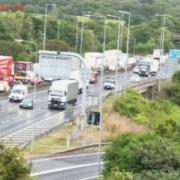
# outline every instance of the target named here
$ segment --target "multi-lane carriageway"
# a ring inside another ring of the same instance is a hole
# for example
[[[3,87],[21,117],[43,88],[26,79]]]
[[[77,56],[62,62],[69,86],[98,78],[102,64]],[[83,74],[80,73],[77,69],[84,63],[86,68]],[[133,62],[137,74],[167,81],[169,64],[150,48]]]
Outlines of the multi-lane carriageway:
[[[18,103],[10,103],[7,98],[1,100],[0,121],[0,142],[7,143],[11,145],[19,145],[22,147],[26,146],[32,139],[47,133],[51,130],[55,128],[63,127],[63,125],[67,120],[65,117],[65,111],[53,110],[49,110],[47,106],[47,86],[45,89],[37,91],[35,95],[35,99],[34,110],[30,110],[20,109]],[[88,94],[94,94],[97,96],[100,92],[100,83],[94,85],[90,85],[88,90]],[[80,94],[77,104],[74,108],[74,114],[77,115],[80,113],[82,96]],[[98,101],[91,100],[90,95],[88,98],[88,105],[90,106],[97,105]],[[122,87],[124,83],[125,85],[124,79],[124,75],[122,72],[119,76],[119,83]],[[133,85],[130,82],[130,77],[132,76],[132,72],[128,72],[127,77],[127,85]],[[148,81],[150,78],[143,78],[143,82]],[[108,91],[104,91],[104,97],[110,92]],[[159,77],[151,77],[151,79],[155,79]],[[32,91],[28,96],[32,97]],[[110,75],[113,76],[115,75]]]

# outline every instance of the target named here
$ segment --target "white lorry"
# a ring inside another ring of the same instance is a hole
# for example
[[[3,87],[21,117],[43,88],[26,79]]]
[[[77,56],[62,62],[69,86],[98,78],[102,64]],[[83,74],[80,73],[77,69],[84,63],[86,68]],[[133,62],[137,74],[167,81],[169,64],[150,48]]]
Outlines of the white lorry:
[[[76,100],[77,102],[78,92],[78,82],[74,80],[70,80],[68,79],[66,80],[61,80],[53,81],[51,86],[48,92],[48,108],[51,109],[65,109],[67,104],[70,103],[75,104]]]
[[[9,100],[10,102],[13,101],[21,101],[27,96],[28,90],[27,86],[26,86],[22,84],[18,85],[14,85],[9,96]]]
[[[147,76],[156,75],[159,70],[159,62],[158,60],[150,59],[146,58],[148,59],[145,59],[139,62],[139,66],[138,64],[139,70],[139,75],[142,76]]]
[[[38,68],[39,73],[39,77],[45,80],[46,81],[50,81],[62,79],[68,79],[70,76],[70,72],[75,70],[79,70],[81,66],[81,61],[85,60],[82,57],[76,53],[69,52],[65,52],[49,51],[48,51],[43,50],[39,51],[39,70]]]
[[[111,49],[113,50],[106,50],[105,53],[105,61],[107,62],[108,68],[110,71],[115,71],[116,69],[116,65],[118,69],[120,67],[119,60],[121,55],[121,51],[119,50]]]
[[[163,50],[161,49],[154,49],[153,52],[153,58],[154,60],[158,60],[160,65],[161,65],[165,64],[165,60],[166,61],[168,57],[165,55]]]
[[[84,84],[82,75],[80,70],[76,70],[78,71],[71,71],[70,75],[70,79],[78,81],[78,90],[79,94],[82,93]],[[86,88],[88,88],[89,84],[89,83],[87,80]]]
[[[104,59],[104,54],[99,52],[89,52],[85,53],[84,57],[84,61],[88,69],[97,70],[101,70],[103,63],[104,60],[104,69],[106,70],[108,69],[108,65],[106,59]]]

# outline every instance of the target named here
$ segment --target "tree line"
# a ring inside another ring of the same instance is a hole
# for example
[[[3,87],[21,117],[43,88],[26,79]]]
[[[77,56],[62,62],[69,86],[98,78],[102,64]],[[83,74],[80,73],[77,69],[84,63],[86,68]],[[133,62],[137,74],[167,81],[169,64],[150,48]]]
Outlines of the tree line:
[[[50,3],[57,3],[55,8],[48,6],[47,31],[47,50],[72,51],[77,50],[79,54],[82,21],[84,24],[83,47],[82,49],[83,53],[89,51],[102,51],[103,37],[104,23],[102,19],[91,19],[82,17],[83,12],[91,12],[104,17],[106,14],[118,15],[117,10],[126,10],[132,13],[131,17],[130,52],[131,53],[135,52],[141,54],[147,54],[152,53],[153,49],[160,48],[160,37],[162,26],[162,17],[155,16],[155,14],[167,14],[166,20],[165,39],[164,47],[167,52],[171,49],[177,48],[179,47],[179,43],[173,39],[173,35],[179,33],[180,21],[180,14],[178,14],[178,8],[180,8],[180,2],[175,0],[171,1],[156,0],[131,0],[125,1],[121,0],[117,1],[116,0],[112,1],[107,0],[95,1],[69,0],[68,2],[63,0],[59,1],[55,0]],[[25,12],[0,13],[0,53],[6,55],[13,55],[16,60],[33,60],[35,56],[35,48],[25,44],[24,45],[15,43],[14,40],[19,38],[36,42],[38,45],[38,49],[42,49],[44,25],[44,17],[45,3],[49,2],[44,0],[34,2],[36,1],[22,0],[18,2],[21,3],[25,6]],[[109,19],[107,26],[107,32],[106,49],[113,49],[117,48],[118,20]],[[122,51],[126,52],[127,24],[127,18],[125,15],[124,19],[125,25],[122,27],[123,29]],[[9,4],[16,3],[9,0],[10,1],[1,1],[2,5],[4,3]],[[15,52],[11,48],[12,46],[17,48]],[[75,39],[78,33],[78,40]],[[77,33],[77,25],[79,30]]]

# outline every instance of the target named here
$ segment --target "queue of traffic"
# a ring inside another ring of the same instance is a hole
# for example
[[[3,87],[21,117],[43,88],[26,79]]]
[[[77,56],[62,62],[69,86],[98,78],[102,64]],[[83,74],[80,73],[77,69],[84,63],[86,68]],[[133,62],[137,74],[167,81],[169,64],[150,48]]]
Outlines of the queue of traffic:
[[[76,53],[70,52],[44,51],[39,51],[39,60],[38,64],[33,64],[32,62],[18,61],[14,62],[13,58],[9,56],[0,56],[0,87],[5,81],[4,90],[2,87],[1,91],[9,91],[9,101],[20,102],[19,106],[20,108],[33,109],[33,99],[27,98],[28,92],[28,88],[29,84],[34,85],[38,85],[46,81],[52,82],[50,88],[48,91],[48,109],[66,109],[66,104],[70,103],[75,104],[79,93],[82,93],[84,84],[87,90],[89,83],[98,83],[99,77],[99,72],[103,66],[103,70],[108,70],[108,72],[112,72],[116,70],[116,67],[119,70],[125,70],[125,68],[130,69],[134,68],[133,72],[138,75],[133,75],[130,79],[131,82],[136,83],[140,82],[141,80],[140,76],[150,76],[155,75],[158,73],[161,61],[158,59],[160,55],[156,49],[152,57],[149,56],[145,57],[137,58],[133,57],[127,58],[126,54],[120,52],[116,50],[107,50],[104,54],[91,52],[85,54],[85,58]],[[111,78],[106,78],[103,86],[105,90],[110,90],[115,89],[116,85],[115,79]],[[82,71],[85,67],[86,71]]]

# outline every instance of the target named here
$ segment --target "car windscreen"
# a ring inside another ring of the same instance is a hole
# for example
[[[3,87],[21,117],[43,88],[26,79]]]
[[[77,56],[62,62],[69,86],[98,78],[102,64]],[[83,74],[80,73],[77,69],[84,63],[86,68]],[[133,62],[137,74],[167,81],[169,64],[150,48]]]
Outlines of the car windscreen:
[[[146,70],[150,69],[149,68],[149,65],[139,65],[139,69]]]
[[[18,89],[14,89],[16,90],[12,90],[12,92],[18,94],[22,94],[22,91]]]
[[[54,96],[58,96],[61,97],[65,96],[65,92],[64,91],[52,90],[50,91],[50,95]]]
[[[115,81],[111,80],[106,80],[105,83],[108,83],[115,84]]]
[[[32,103],[32,99],[25,99],[24,98],[23,103]]]

